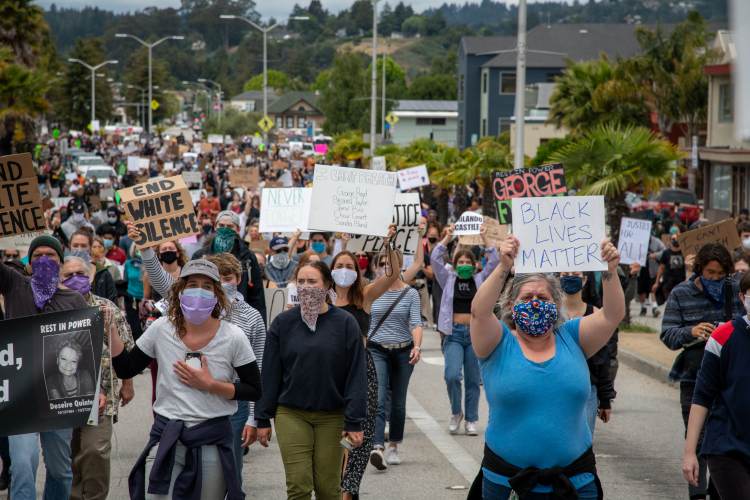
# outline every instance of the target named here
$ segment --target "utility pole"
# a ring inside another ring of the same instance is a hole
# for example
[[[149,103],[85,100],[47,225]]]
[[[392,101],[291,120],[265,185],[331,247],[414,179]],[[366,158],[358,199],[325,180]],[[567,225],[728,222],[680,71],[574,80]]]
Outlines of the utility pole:
[[[200,77],[197,81],[202,83],[207,82],[212,83],[212,84],[217,86],[219,90],[218,91],[219,106],[218,107],[218,124],[220,125],[221,121],[222,109],[222,96],[221,85],[209,79],[201,78]]]
[[[525,95],[526,45],[526,0],[519,0],[518,11],[517,60],[515,102],[515,133],[514,156],[514,169],[520,169],[524,168],[524,141]]]
[[[374,156],[377,143],[376,142],[376,133],[377,77],[377,71],[376,67],[377,59],[377,4],[378,0],[373,0],[373,37],[372,56],[371,109],[370,132],[370,155]]]
[[[381,132],[383,141],[385,141],[385,122],[386,100],[386,43],[383,46],[383,70],[382,93]],[[372,154],[374,157],[374,149]]]
[[[116,64],[119,62],[116,60],[111,60],[105,61],[96,66],[91,66],[84,62],[78,59],[70,58],[67,61],[72,62],[80,63],[91,71],[91,75],[92,83],[91,88],[92,96],[91,117],[92,135],[93,133],[93,121],[95,121],[95,86],[96,70],[108,64]]]

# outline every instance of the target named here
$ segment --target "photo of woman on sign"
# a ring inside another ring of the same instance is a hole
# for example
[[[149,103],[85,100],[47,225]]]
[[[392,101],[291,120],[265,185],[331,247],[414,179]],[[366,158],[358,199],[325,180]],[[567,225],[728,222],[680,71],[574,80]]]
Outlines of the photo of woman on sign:
[[[45,366],[45,372],[50,371],[54,373],[46,379],[48,399],[52,400],[91,395],[95,393],[94,383],[91,375],[88,370],[78,368],[82,361],[84,349],[74,335],[67,335],[58,345],[56,351],[56,363],[53,368]],[[45,342],[50,338],[46,337]]]

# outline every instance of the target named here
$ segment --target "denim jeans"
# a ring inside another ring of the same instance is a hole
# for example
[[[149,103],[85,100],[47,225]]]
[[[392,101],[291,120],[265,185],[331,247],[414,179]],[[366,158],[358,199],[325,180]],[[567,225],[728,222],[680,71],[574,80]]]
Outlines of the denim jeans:
[[[597,389],[595,385],[592,385],[590,395],[585,407],[587,422],[590,431],[593,437],[598,409],[598,404]]]
[[[388,355],[375,349],[370,349],[376,369],[378,380],[378,406],[373,444],[375,445],[384,446],[384,442],[386,395],[387,390],[390,386],[392,394],[390,418],[389,443],[402,443],[405,421],[405,405],[409,381],[414,367],[409,362],[410,350],[405,350],[397,355],[399,369],[397,373],[389,373],[388,362]]]
[[[39,456],[39,442],[41,442],[43,457],[46,468],[46,476],[44,490],[42,496],[43,500],[68,500],[72,484],[71,451],[72,429],[61,430],[11,436],[9,437],[10,453],[12,462],[11,471],[12,476],[11,489],[11,497],[15,500],[37,500],[35,485]]]
[[[470,325],[465,325],[453,323],[452,335],[446,335],[444,343],[444,356],[445,362],[444,377],[451,406],[451,415],[462,413],[462,380],[464,380],[465,390],[465,418],[467,422],[476,422],[478,418],[478,406],[480,394],[480,373],[478,361],[471,344]]]
[[[242,442],[242,432],[249,416],[249,408],[246,401],[238,401],[238,411],[230,417],[234,434],[234,449],[238,472],[239,476],[240,488],[242,487],[242,473],[244,449],[241,444]]]
[[[508,500],[512,491],[509,487],[497,484],[490,481],[484,476],[482,484],[482,496],[483,500]],[[598,496],[595,480],[577,490],[579,500],[596,500]],[[531,492],[523,500],[553,500],[553,492],[545,493]]]

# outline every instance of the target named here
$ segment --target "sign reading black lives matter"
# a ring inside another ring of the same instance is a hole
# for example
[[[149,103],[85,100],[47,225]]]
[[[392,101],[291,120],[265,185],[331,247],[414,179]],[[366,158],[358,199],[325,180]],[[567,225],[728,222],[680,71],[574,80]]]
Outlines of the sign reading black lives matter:
[[[543,166],[526,168],[517,170],[493,172],[492,177],[493,192],[498,205],[498,219],[501,224],[512,224],[512,198],[535,197],[564,196],[567,192],[566,181],[562,162]]]
[[[99,308],[93,307],[7,320],[0,323],[3,333],[0,345],[0,436],[6,436],[81,427],[98,424],[98,408],[104,325],[104,314]]]
[[[190,192],[181,176],[173,176],[167,179],[153,180],[128,188],[118,191],[125,206],[126,217],[141,231],[141,239],[135,242],[137,248],[142,249],[159,243],[177,240],[201,233],[201,228],[196,219]]]
[[[8,237],[22,234],[43,231],[47,226],[38,183],[30,153],[23,153],[0,157],[0,211],[0,237]]]

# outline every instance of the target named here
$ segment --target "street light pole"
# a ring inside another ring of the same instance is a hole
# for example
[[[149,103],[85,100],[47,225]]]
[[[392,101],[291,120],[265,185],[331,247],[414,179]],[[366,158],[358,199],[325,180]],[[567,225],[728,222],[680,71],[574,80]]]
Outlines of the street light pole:
[[[385,141],[385,120],[386,100],[385,98],[386,94],[386,46],[384,43],[383,48],[383,72],[382,93],[381,132],[383,141]],[[373,156],[374,156],[374,151],[372,152]]]
[[[204,83],[202,82],[207,82],[212,83],[212,84],[217,86],[219,90],[218,91],[219,104],[218,115],[218,124],[220,125],[221,121],[222,107],[222,96],[221,85],[216,82],[209,79],[202,78],[198,78],[198,82]]]
[[[371,109],[370,132],[370,155],[375,156],[376,140],[376,126],[377,74],[376,66],[377,60],[377,4],[378,0],[373,0],[373,44],[371,86]]]
[[[210,102],[209,101],[208,110],[208,117],[212,116],[211,115],[212,101],[213,101],[212,97],[212,93],[210,88],[206,86],[201,83],[189,81],[182,81],[183,86],[184,85],[195,85],[205,90],[207,93],[208,98]]]
[[[149,57],[148,70],[149,77],[148,86],[149,101],[148,104],[148,133],[151,133],[152,129],[152,110],[151,103],[153,99],[152,94],[152,49],[157,45],[167,40],[183,40],[185,36],[170,36],[163,38],[152,44],[149,44],[134,35],[118,33],[114,37],[123,38],[128,37],[134,39],[143,45],[148,48],[148,59]]]
[[[73,62],[80,63],[91,71],[92,87],[92,99],[91,114],[91,118],[92,134],[93,132],[93,121],[95,121],[95,84],[96,70],[108,64],[116,64],[119,62],[116,60],[111,60],[105,61],[96,66],[91,66],[84,62],[78,59],[68,58],[69,62]]]
[[[514,169],[520,169],[524,168],[524,133],[525,111],[525,81],[526,59],[526,0],[519,0],[518,9],[517,61],[515,99],[515,133],[514,156]]]
[[[145,110],[144,95],[146,89],[133,85],[128,85],[128,88],[134,88],[140,90],[142,94],[141,109],[140,115],[142,126],[145,125]]]

